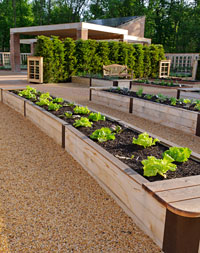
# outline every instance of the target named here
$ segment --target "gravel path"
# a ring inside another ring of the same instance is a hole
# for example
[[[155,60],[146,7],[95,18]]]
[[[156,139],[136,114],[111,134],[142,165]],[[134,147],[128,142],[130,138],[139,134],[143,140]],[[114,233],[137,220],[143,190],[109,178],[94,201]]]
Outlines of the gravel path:
[[[87,173],[79,166],[77,162],[50,138],[43,133],[29,121],[8,107],[0,103],[0,221],[0,252],[4,253],[9,252],[23,253],[36,252],[44,253],[51,252],[133,252],[149,252],[156,253],[160,251],[156,245],[141,231],[123,211]]]

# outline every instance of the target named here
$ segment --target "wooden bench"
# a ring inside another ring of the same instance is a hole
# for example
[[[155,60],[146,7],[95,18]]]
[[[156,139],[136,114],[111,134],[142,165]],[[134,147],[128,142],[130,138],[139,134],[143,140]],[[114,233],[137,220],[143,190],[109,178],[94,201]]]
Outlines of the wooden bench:
[[[113,64],[109,65],[103,65],[103,76],[110,76],[123,77],[128,78],[129,76],[132,80],[133,76],[133,71],[130,69],[125,65]],[[131,74],[127,73],[131,71]]]

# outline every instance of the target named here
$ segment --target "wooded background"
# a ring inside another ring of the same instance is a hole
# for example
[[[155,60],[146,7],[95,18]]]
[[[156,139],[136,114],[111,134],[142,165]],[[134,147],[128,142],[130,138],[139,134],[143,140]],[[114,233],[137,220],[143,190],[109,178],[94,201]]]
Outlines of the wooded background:
[[[93,19],[132,16],[146,16],[145,37],[152,39],[152,43],[157,44],[162,44],[166,52],[200,52],[200,0],[185,1],[183,0],[122,0],[0,0],[0,51],[9,51],[9,41],[10,33],[9,29],[13,27],[19,27],[74,22],[85,21]],[[23,45],[22,52],[27,51],[27,47]]]

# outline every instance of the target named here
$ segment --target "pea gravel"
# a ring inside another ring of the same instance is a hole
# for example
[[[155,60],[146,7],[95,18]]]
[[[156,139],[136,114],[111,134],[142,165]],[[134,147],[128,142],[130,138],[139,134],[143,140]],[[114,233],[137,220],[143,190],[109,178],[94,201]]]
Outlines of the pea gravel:
[[[161,251],[133,222],[102,188],[82,168],[72,157],[28,120],[5,105],[0,102],[0,252],[15,252],[19,253],[40,252],[135,252],[151,252],[156,253]]]

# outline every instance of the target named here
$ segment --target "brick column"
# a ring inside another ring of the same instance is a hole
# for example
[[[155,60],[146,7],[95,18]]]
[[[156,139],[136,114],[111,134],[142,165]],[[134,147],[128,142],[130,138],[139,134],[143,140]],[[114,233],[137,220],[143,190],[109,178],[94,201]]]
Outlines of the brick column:
[[[82,29],[78,30],[77,28],[76,38],[77,40],[80,39],[87,40],[88,38],[88,29]]]
[[[10,34],[10,51],[11,65],[12,71],[16,72],[20,72],[20,35],[18,34]]]
[[[34,42],[30,44],[30,50],[31,48],[30,52],[31,50],[31,55],[33,56],[35,52],[35,50],[36,42],[35,44]]]

